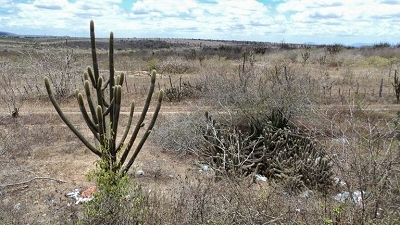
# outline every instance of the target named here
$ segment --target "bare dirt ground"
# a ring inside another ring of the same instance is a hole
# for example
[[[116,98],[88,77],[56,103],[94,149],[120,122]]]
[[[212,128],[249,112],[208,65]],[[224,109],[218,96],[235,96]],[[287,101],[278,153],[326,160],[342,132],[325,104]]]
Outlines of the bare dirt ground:
[[[50,104],[42,103],[38,106],[26,104],[24,107],[26,112],[22,112],[20,117],[15,119],[8,115],[3,115],[0,125],[6,129],[21,128],[33,133],[42,133],[42,136],[36,134],[43,143],[37,143],[28,140],[19,140],[22,142],[26,141],[28,145],[19,145],[26,149],[17,148],[10,152],[1,152],[0,165],[2,169],[0,173],[0,192],[1,204],[6,207],[2,211],[9,215],[15,215],[22,220],[13,222],[24,224],[47,224],[53,221],[69,221],[68,216],[73,216],[80,206],[75,204],[75,200],[65,196],[76,188],[82,191],[95,184],[87,180],[86,175],[90,170],[95,169],[95,162],[99,158],[84,147],[64,124]],[[148,141],[140,153],[130,173],[133,179],[139,180],[147,192],[152,190],[163,191],[173,190],[173,182],[188,175],[196,176],[197,169],[194,156],[181,156],[163,151],[154,144]],[[166,116],[177,113],[191,113],[193,107],[188,107],[188,103],[164,102],[161,112],[161,116]],[[89,137],[91,136],[81,119],[79,109],[68,102],[63,109],[66,115]],[[367,107],[372,110],[386,110],[391,111],[397,109],[396,105],[375,105]],[[136,175],[135,170],[144,170],[144,175]],[[128,115],[128,108],[122,108],[122,115]],[[137,108],[136,113],[140,112],[142,108]],[[10,140],[15,143],[19,141]]]
[[[68,215],[73,216],[80,205],[75,205],[75,200],[65,196],[76,189],[83,191],[95,183],[87,181],[86,175],[90,170],[95,169],[95,162],[99,158],[84,147],[78,139],[71,133],[58,116],[52,105],[40,103],[40,107],[33,105],[25,104],[19,118],[13,118],[9,115],[1,115],[0,126],[4,127],[6,131],[13,129],[26,130],[26,136],[35,134],[43,143],[37,143],[29,139],[23,140],[13,140],[11,136],[7,141],[22,147],[13,148],[13,152],[1,152],[0,163],[1,168],[0,177],[0,204],[4,206],[3,212],[11,217],[17,216],[21,220],[12,223],[29,224],[47,224],[53,221],[69,221]],[[132,179],[138,179],[146,191],[155,190],[161,191],[171,189],[173,181],[187,175],[194,168],[194,157],[188,156],[180,156],[162,151],[148,140],[131,169]],[[85,127],[78,108],[69,103],[67,107],[62,107],[65,113],[77,126],[81,130],[90,138],[90,133]],[[165,102],[162,108],[161,116],[176,113],[189,112],[188,107],[182,104]],[[128,108],[122,108],[122,115],[129,115]],[[144,175],[137,175],[135,170],[144,170]],[[135,112],[139,113],[142,109],[138,108]],[[26,144],[17,144],[20,142],[26,142]]]

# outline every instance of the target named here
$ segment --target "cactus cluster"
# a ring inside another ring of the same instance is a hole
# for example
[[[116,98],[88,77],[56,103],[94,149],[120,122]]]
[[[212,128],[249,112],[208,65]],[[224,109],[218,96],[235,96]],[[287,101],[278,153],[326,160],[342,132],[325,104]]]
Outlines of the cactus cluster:
[[[155,86],[156,72],[152,72],[150,88],[142,112],[132,133],[130,134],[135,106],[134,100],[131,104],[128,122],[121,136],[118,136],[119,132],[119,120],[122,98],[122,86],[125,80],[125,76],[122,72],[120,75],[115,75],[114,64],[113,32],[110,33],[109,46],[109,75],[107,79],[100,76],[95,44],[94,22],[90,21],[90,34],[93,68],[88,68],[84,75],[84,94],[76,90],[76,96],[80,110],[84,119],[94,138],[94,143],[92,143],[79,131],[75,127],[65,115],[56,100],[50,86],[49,78],[45,77],[45,85],[50,99],[58,114],[64,122],[70,129],[83,143],[88,149],[101,158],[103,162],[103,169],[106,171],[120,172],[122,177],[129,170],[149,135],[154,125],[161,107],[163,95],[163,91],[160,91],[158,102],[153,115],[144,133],[140,139],[138,138],[139,131],[145,126],[144,121],[151,101]],[[129,155],[130,151],[133,146],[137,138],[139,141],[134,152]],[[84,98],[86,100],[88,108],[86,107]]]
[[[185,98],[190,98],[195,96],[195,87],[193,86],[188,82],[182,81],[182,77],[180,77],[179,84],[179,86],[177,87],[173,85],[172,86],[172,82],[171,77],[169,77],[170,81],[170,87],[165,89],[165,95],[168,99],[170,101],[180,101]]]
[[[277,128],[268,123],[260,134],[254,128],[248,135],[239,130],[240,129],[219,125],[210,115],[206,114],[207,124],[204,135],[206,147],[202,152],[201,157],[215,170],[217,175],[227,174],[237,176],[246,176],[259,174],[271,179],[281,180],[285,188],[289,192],[295,192],[307,189],[327,190],[325,189],[332,184],[332,164],[330,159],[322,146],[308,137],[287,127],[283,128]]]

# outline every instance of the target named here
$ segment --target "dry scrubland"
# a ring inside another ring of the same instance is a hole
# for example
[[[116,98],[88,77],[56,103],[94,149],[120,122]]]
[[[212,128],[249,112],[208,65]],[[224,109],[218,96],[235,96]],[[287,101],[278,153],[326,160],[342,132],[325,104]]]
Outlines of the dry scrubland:
[[[138,108],[142,107],[149,81],[148,70],[157,69],[157,90],[164,89],[165,95],[160,117],[152,134],[134,165],[134,169],[145,171],[140,177],[133,170],[129,173],[133,181],[139,181],[142,187],[142,199],[138,207],[116,216],[121,223],[132,213],[144,224],[398,224],[400,216],[400,158],[398,125],[400,112],[395,90],[395,76],[400,60],[400,47],[391,48],[384,44],[354,49],[341,46],[300,46],[284,44],[163,39],[117,39],[115,43],[115,69],[127,73],[127,82],[123,89],[124,96],[122,123],[126,123],[129,101],[135,98]],[[83,190],[92,185],[84,176],[93,169],[96,156],[86,149],[61,121],[49,101],[45,90],[43,77],[48,76],[54,85],[54,91],[68,117],[90,138],[90,133],[84,125],[73,93],[76,88],[82,88],[82,73],[91,63],[89,39],[2,38],[0,42],[0,165],[0,224],[75,224],[82,219],[83,206],[64,196],[76,188]],[[107,73],[107,40],[99,40],[97,44],[101,73]],[[333,197],[348,192],[350,197],[339,201]],[[256,175],[263,175],[268,181],[256,180]],[[352,198],[352,193],[359,193],[358,199]],[[95,220],[85,222],[96,224]],[[209,117],[203,116],[207,110]]]

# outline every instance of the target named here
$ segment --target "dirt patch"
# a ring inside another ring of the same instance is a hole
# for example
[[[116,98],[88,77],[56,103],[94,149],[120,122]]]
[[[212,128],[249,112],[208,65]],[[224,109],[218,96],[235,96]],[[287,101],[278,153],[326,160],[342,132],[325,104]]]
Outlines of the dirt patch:
[[[65,196],[76,189],[83,190],[95,184],[87,181],[86,174],[95,167],[95,161],[100,159],[88,150],[69,130],[58,116],[52,106],[33,107],[27,103],[20,117],[15,119],[4,115],[0,121],[0,128],[6,132],[4,142],[0,150],[1,157],[0,164],[2,169],[0,173],[0,203],[4,210],[0,217],[0,221],[25,224],[45,224],[63,221],[74,221],[70,216],[76,216],[81,206],[75,204],[75,200]],[[185,177],[192,167],[194,169],[194,158],[187,156],[179,156],[164,152],[148,141],[142,150],[129,173],[133,179],[139,180],[146,190],[156,190],[160,191],[173,189],[172,184],[181,177]],[[78,108],[67,102],[63,108],[67,115],[87,137],[91,139],[90,132],[83,122]],[[167,115],[171,113],[190,111],[185,104],[167,102],[163,107],[161,114]],[[127,111],[124,107],[122,121],[126,120]],[[135,173],[139,170],[143,170],[142,176]],[[140,112],[141,108],[135,111]]]

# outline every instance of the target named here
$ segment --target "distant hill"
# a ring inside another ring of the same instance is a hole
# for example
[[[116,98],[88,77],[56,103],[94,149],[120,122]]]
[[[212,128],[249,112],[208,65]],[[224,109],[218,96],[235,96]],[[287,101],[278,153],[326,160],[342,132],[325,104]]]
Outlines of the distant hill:
[[[17,35],[12,33],[1,31],[0,31],[0,36],[15,36]]]

